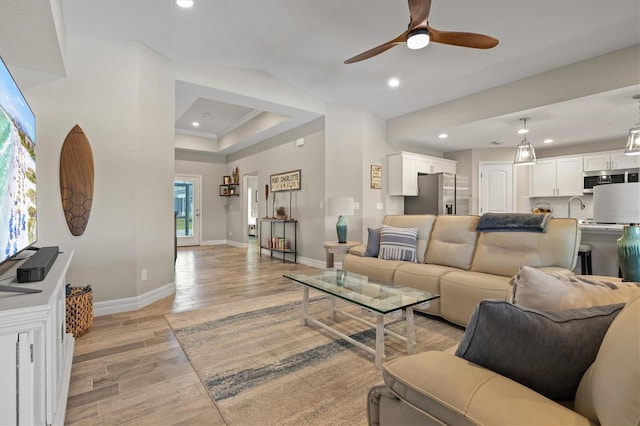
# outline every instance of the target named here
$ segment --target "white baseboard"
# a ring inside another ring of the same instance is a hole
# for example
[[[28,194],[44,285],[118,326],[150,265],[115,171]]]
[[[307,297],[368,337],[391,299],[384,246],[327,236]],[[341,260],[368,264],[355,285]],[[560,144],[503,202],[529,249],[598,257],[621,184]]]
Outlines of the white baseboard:
[[[102,302],[98,302],[94,303],[94,316],[99,316],[122,312],[137,310],[170,295],[175,293],[175,283],[173,282],[166,285],[150,291],[139,296],[122,299],[110,300]]]
[[[208,240],[206,241],[201,241],[200,245],[202,246],[215,245],[222,245],[227,244],[227,241],[225,240]]]

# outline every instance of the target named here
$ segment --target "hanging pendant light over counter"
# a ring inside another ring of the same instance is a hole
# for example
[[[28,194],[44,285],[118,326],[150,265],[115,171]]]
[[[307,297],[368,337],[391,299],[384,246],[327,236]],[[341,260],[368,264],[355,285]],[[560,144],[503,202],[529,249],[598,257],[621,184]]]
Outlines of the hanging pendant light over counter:
[[[627,146],[626,144],[625,154],[630,155],[640,155],[640,94],[636,94],[632,98],[639,101],[639,120],[637,124],[629,130],[628,139]]]
[[[522,118],[519,120],[523,121],[523,128],[518,132],[524,134],[524,138],[517,148],[516,154],[514,160],[514,165],[533,165],[537,163],[535,151],[533,146],[527,139],[527,133],[526,122],[531,118]]]

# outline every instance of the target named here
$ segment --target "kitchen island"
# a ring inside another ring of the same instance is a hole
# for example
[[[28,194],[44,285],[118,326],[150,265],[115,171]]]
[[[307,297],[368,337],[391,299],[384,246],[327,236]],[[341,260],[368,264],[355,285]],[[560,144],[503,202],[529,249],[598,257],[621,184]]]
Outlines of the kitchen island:
[[[592,249],[593,275],[599,275],[617,277],[619,268],[617,253],[617,239],[620,238],[623,232],[624,225],[608,224],[580,223],[580,227],[582,234],[581,244],[590,244]],[[578,265],[575,271],[580,274],[582,274]]]

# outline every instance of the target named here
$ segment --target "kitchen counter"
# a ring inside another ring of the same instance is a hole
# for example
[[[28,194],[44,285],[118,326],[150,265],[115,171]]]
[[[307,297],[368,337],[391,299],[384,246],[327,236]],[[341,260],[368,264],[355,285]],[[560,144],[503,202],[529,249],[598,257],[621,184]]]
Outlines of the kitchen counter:
[[[587,223],[578,224],[580,229],[583,233],[607,233],[619,235],[622,235],[624,225],[618,224],[603,224]]]
[[[592,249],[593,275],[597,275],[617,277],[618,273],[617,240],[623,233],[624,224],[610,224],[580,223],[579,226],[582,234],[581,243],[591,245]],[[575,272],[579,274],[581,273],[579,265]]]

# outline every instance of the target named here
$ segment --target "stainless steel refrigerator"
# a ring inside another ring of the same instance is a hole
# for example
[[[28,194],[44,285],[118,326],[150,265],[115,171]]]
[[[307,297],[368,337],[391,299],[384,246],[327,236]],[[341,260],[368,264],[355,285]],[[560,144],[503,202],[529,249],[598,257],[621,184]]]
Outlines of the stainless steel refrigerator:
[[[434,174],[422,174],[418,175],[418,196],[404,196],[404,214],[410,214],[462,215],[469,215],[469,182],[468,177],[449,173],[438,173]]]

